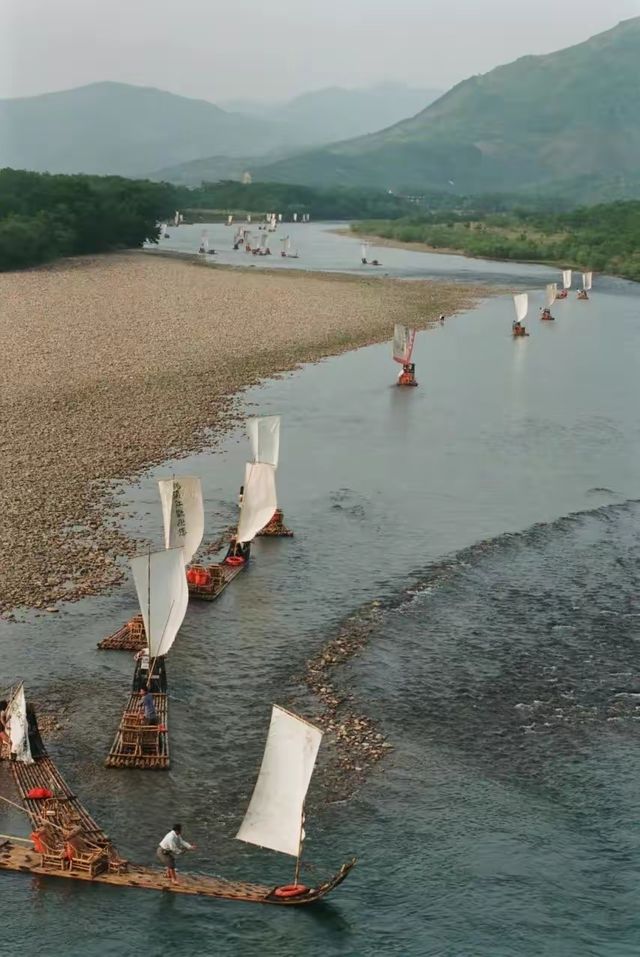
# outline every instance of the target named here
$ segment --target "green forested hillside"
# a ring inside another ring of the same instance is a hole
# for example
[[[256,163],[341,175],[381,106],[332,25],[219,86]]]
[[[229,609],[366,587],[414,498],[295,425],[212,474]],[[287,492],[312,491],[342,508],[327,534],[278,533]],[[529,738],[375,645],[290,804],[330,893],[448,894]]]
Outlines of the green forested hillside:
[[[576,199],[588,202],[607,190],[609,198],[640,196],[640,18],[634,18],[577,46],[544,56],[530,56],[464,81],[416,116],[381,132],[290,158],[260,170],[264,178],[322,185],[341,183],[398,190],[441,189],[461,193],[527,190],[570,192]]]

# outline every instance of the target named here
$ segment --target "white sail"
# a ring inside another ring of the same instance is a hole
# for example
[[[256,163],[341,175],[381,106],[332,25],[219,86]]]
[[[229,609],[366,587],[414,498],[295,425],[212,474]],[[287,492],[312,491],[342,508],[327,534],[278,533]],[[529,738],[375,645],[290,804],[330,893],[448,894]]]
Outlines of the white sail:
[[[247,214],[246,220],[248,224],[249,223],[251,222],[251,214]]]
[[[247,431],[250,441],[253,461],[257,463],[265,463],[277,468],[279,457],[280,416],[264,416],[247,419]]]
[[[546,307],[550,307],[555,301],[557,296],[557,283],[546,284],[545,291],[545,303]]]
[[[369,243],[362,243],[361,246],[361,256],[363,260],[367,258],[368,251],[369,247]]]
[[[294,223],[297,222],[298,218],[298,214],[296,213],[294,213],[293,216],[293,221]]]
[[[190,562],[201,543],[204,531],[204,513],[203,498],[200,477],[189,476],[169,479],[162,479],[158,482],[161,499],[165,541],[165,548],[183,548],[185,565]]]
[[[11,744],[11,753],[15,755],[17,761],[28,764],[33,763],[28,736],[28,728],[25,693],[21,683],[13,696],[6,710],[7,728]]]
[[[242,543],[250,542],[266,526],[273,516],[277,506],[277,497],[275,483],[275,468],[269,464],[257,462],[258,463],[247,463],[245,470],[244,493],[237,533],[237,542]]]
[[[513,297],[517,321],[522,322],[526,317],[528,310],[528,293],[521,293],[523,294],[518,294]]]
[[[587,291],[591,290],[592,286],[592,272],[589,271],[582,274],[582,280],[583,290]]]
[[[180,222],[180,215],[179,211],[176,210],[174,217],[174,226],[178,226]]]
[[[159,229],[159,237],[160,239],[164,239],[166,234],[167,227],[167,223],[161,223]]]
[[[260,771],[248,809],[236,837],[242,841],[298,857],[302,838],[302,819],[304,803],[322,737],[322,731],[305,721],[277,706],[273,706],[270,726]]]
[[[396,323],[394,327],[393,348],[393,355],[394,361],[402,364],[406,364],[410,363],[414,344],[415,334],[415,330],[409,329],[402,324]]]
[[[201,244],[200,249],[206,253],[209,251],[209,247],[208,232],[205,230],[203,230],[201,236]]]
[[[563,288],[568,290],[571,286],[572,282],[572,270],[563,270]]]
[[[188,589],[186,579],[184,557],[182,548],[175,548],[129,559],[147,637],[147,642],[152,659],[165,654],[171,649],[186,612],[188,601]]]
[[[280,222],[281,223],[283,219],[283,215],[284,214],[280,213],[278,215],[278,222]]]
[[[229,214],[231,215],[228,215],[228,220],[227,218],[228,225],[231,225],[233,221],[233,215]]]

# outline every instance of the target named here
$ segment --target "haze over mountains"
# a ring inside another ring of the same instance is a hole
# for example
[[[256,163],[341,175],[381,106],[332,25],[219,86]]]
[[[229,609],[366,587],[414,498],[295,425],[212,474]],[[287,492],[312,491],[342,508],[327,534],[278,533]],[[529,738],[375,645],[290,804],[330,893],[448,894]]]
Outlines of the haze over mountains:
[[[558,193],[584,202],[640,196],[640,16],[573,47],[543,56],[529,56],[464,81],[425,107],[436,93],[389,83],[363,90],[331,88],[301,95],[282,105],[231,100],[232,110],[158,90],[117,83],[98,83],[65,92],[0,102],[0,165],[56,172],[115,173],[166,179],[189,186],[222,178],[239,178],[247,168],[256,180],[327,186],[373,187],[396,192],[447,191],[457,193],[508,192]]]
[[[212,175],[239,175],[246,163],[263,156],[275,159],[297,149],[379,129],[400,118],[409,116],[438,95],[432,91],[419,91],[396,83],[365,90],[328,89],[309,93],[281,105],[244,105],[242,112],[231,112],[208,102],[179,96],[157,89],[103,81],[75,89],[33,97],[0,101],[0,166],[55,172],[115,173],[132,176],[148,175],[162,169],[169,177],[171,168],[195,161]],[[196,180],[177,169],[176,180],[199,183],[202,176]]]
[[[528,56],[461,83],[422,112],[383,131],[290,158],[260,169],[260,179],[319,185],[352,184],[398,190],[447,190],[463,193],[528,190],[572,192],[588,203],[590,187],[606,198],[640,194],[640,18],[633,18],[572,48],[542,56]]]

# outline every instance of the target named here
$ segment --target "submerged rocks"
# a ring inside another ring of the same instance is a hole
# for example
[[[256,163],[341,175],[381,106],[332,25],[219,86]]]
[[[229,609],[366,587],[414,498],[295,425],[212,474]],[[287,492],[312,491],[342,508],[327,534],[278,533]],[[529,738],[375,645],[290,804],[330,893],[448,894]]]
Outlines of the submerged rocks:
[[[333,755],[324,771],[327,789],[332,799],[345,799],[359,786],[367,772],[392,749],[378,723],[367,715],[357,713],[353,697],[338,690],[332,682],[333,671],[359,653],[366,644],[381,615],[380,602],[374,601],[357,616],[349,619],[338,634],[323,647],[316,657],[308,661],[303,678],[304,683],[320,704],[321,710],[315,719],[335,744]]]

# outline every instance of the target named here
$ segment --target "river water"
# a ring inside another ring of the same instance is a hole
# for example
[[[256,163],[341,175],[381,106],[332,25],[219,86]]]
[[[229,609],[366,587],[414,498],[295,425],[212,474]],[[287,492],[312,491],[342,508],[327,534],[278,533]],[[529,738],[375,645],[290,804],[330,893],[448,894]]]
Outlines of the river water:
[[[278,494],[295,539],[256,542],[252,566],[212,605],[191,605],[170,659],[172,768],[168,773],[108,772],[102,765],[121,712],[132,670],[131,656],[95,652],[95,642],[135,611],[132,587],[0,630],[3,676],[23,676],[34,696],[67,708],[65,730],[49,747],[73,787],[128,857],[151,864],[157,841],[177,818],[199,847],[186,866],[249,880],[285,882],[292,878],[292,861],[233,840],[259,767],[271,702],[308,704],[299,683],[304,664],[358,610],[382,601],[369,645],[335,677],[362,710],[378,719],[393,748],[351,799],[336,803],[316,785],[311,794],[305,857],[328,874],[354,853],[360,861],[348,880],[319,907],[297,912],[2,874],[4,917],[0,953],[40,951],[51,955],[251,955],[258,947],[265,956],[536,957],[637,954],[640,941],[638,910],[640,789],[638,636],[640,631],[639,427],[635,400],[640,362],[639,294],[634,284],[598,277],[591,301],[557,303],[555,324],[537,322],[541,284],[556,278],[549,270],[384,249],[385,269],[401,275],[445,273],[453,279],[492,279],[532,290],[531,337],[512,341],[510,296],[500,297],[417,337],[415,355],[420,389],[398,391],[388,343],[321,362],[247,392],[241,401],[248,414],[283,414]],[[235,433],[220,448],[148,473],[121,496],[132,526],[161,543],[156,480],[169,471],[203,476],[209,538],[232,520],[248,442]],[[350,269],[359,244],[309,226],[326,252],[309,253],[307,262]],[[0,830],[25,834],[19,813],[1,811]]]

